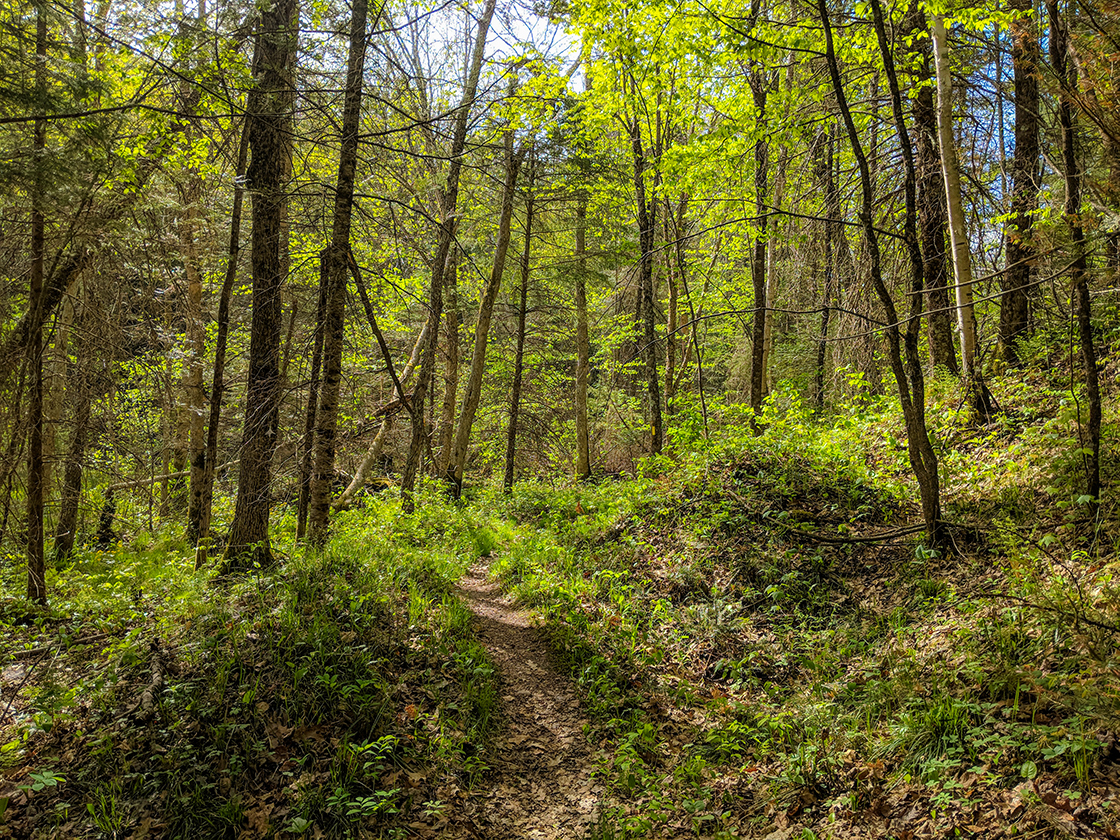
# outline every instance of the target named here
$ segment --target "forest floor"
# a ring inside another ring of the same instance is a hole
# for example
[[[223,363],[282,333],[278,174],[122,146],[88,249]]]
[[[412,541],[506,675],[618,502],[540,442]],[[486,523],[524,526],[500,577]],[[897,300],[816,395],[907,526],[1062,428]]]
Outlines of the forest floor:
[[[336,518],[329,552],[296,547],[290,515],[280,517],[275,537],[283,562],[234,580],[197,570],[173,522],[160,534],[133,533],[110,550],[81,549],[71,565],[50,570],[51,609],[28,609],[17,564],[0,568],[0,836],[3,840],[253,838],[652,839],[907,840],[959,837],[1101,840],[1120,837],[1120,522],[1111,497],[1097,510],[1081,494],[1076,427],[1062,393],[1042,381],[994,380],[1004,415],[988,427],[961,422],[952,406],[933,415],[953,544],[936,550],[923,542],[896,409],[888,400],[857,400],[823,424],[791,403],[769,415],[758,437],[731,415],[713,442],[677,440],[675,457],[642,463],[637,477],[580,484],[520,481],[509,496],[487,486],[454,503],[435,482],[422,489],[412,516],[388,493]],[[1119,429],[1106,428],[1105,486],[1116,487]]]

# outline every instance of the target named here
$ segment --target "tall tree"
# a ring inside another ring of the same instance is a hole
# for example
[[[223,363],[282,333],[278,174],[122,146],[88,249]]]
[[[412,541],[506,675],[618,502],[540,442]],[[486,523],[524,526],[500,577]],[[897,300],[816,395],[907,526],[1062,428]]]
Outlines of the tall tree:
[[[348,67],[343,112],[341,145],[334,211],[332,239],[323,257],[326,267],[327,290],[324,296],[326,303],[323,330],[323,369],[315,437],[315,465],[311,487],[309,534],[312,543],[321,546],[326,543],[333,480],[339,392],[341,380],[346,286],[350,248],[350,234],[359,134],[363,78],[366,48],[367,0],[353,0]]]
[[[437,474],[441,476],[446,475],[450,464],[454,435],[455,408],[458,391],[460,352],[460,312],[458,294],[458,271],[459,249],[454,247],[451,263],[446,273],[445,297],[446,307],[445,325],[446,335],[445,345],[446,349],[443,398],[438,439],[440,452]]]
[[[467,380],[461,403],[448,478],[452,484],[452,491],[457,497],[461,492],[472,428],[481,397],[482,383],[485,369],[489,332],[494,306],[503,277],[510,239],[514,197],[522,154],[513,150],[513,133],[510,129],[505,135],[504,153],[505,177],[502,191],[500,216],[493,265],[480,302],[475,327],[474,346]]]
[[[200,567],[207,562],[215,476],[217,464],[218,438],[225,392],[225,368],[228,344],[230,304],[238,267],[244,194],[243,179],[248,158],[250,123],[247,118],[242,125],[235,169],[235,182],[226,267],[220,291],[209,412],[203,461],[204,468],[201,484],[191,488],[192,500],[188,507],[188,533],[194,533],[196,538],[196,566]],[[254,51],[253,68],[259,53],[259,37]]]
[[[656,303],[653,275],[657,217],[659,176],[657,166],[651,167],[651,156],[655,164],[660,155],[660,143],[656,141],[648,156],[643,141],[642,116],[637,111],[627,118],[633,158],[633,177],[639,237],[639,247],[637,324],[638,340],[646,381],[645,413],[650,432],[650,450],[652,454],[661,454],[664,436],[657,357],[656,318]],[[652,170],[652,183],[647,183],[647,168]]]
[[[1039,110],[1039,70],[1040,50],[1037,23],[1034,18],[1032,0],[1010,0],[1009,6],[1016,14],[1011,25],[1012,54],[1015,113],[1014,124],[1015,141],[1012,168],[1012,191],[1010,217],[1004,228],[1006,267],[1003,276],[999,331],[999,348],[1004,361],[1013,365],[1021,362],[1019,344],[1029,329],[1028,294],[1036,249],[1033,243],[1034,219],[1038,205],[1038,164],[1040,153]]]
[[[434,371],[439,321],[442,314],[443,285],[456,224],[456,211],[463,154],[466,144],[468,117],[476,98],[489,28],[496,6],[496,0],[486,0],[478,25],[466,74],[462,98],[455,113],[446,184],[439,197],[440,219],[436,252],[432,261],[427,332],[428,342],[423,355],[413,402],[411,438],[401,486],[403,509],[407,512],[414,510],[413,491],[428,431],[424,422],[424,402]]]
[[[1093,506],[1098,506],[1101,489],[1100,470],[1100,433],[1102,416],[1101,399],[1092,325],[1085,236],[1082,219],[1081,178],[1076,147],[1075,96],[1078,89],[1078,74],[1076,66],[1070,55],[1068,27],[1061,14],[1058,0],[1045,0],[1049,23],[1049,53],[1053,71],[1059,83],[1058,119],[1060,132],[1065,185],[1064,213],[1070,236],[1073,260],[1069,268],[1071,291],[1072,317],[1076,324],[1088,404],[1088,418],[1083,429],[1089,440],[1082,440],[1081,450],[1086,478],[1085,494],[1091,497]]]
[[[905,28],[914,35],[911,48],[916,86],[912,107],[916,152],[915,159],[917,186],[918,222],[923,260],[923,273],[928,302],[927,324],[928,328],[929,361],[932,367],[942,366],[955,374],[960,372],[953,340],[953,311],[948,294],[950,273],[947,249],[947,214],[938,138],[937,117],[932,80],[932,47],[925,13],[916,2],[908,10]]]
[[[961,347],[962,378],[966,397],[985,419],[991,414],[990,398],[979,367],[977,333],[972,290],[973,281],[971,256],[960,182],[960,170],[952,124],[952,83],[948,61],[948,38],[944,18],[938,14],[933,14],[931,27],[937,88],[937,118],[939,143],[948,212],[949,232],[954,269],[957,318]]]
[[[47,602],[44,548],[43,380],[43,309],[45,252],[46,124],[45,111],[47,92],[47,9],[44,1],[36,4],[35,72],[36,118],[33,124],[33,147],[35,156],[32,191],[31,228],[31,265],[29,294],[28,298],[32,326],[27,347],[27,362],[31,388],[28,409],[27,515],[28,599],[45,606]]]
[[[588,319],[586,238],[587,224],[587,192],[581,189],[577,198],[575,236],[575,251],[576,265],[574,299],[576,314],[576,367],[574,404],[576,428],[576,477],[583,481],[591,477],[590,438],[588,424],[588,386],[590,367],[590,349]]]
[[[531,149],[526,189],[525,233],[521,260],[521,282],[519,290],[513,384],[511,389],[504,484],[505,493],[512,491],[515,474],[516,448],[523,376],[528,290],[531,271],[531,253],[535,198],[534,192],[536,173],[535,151]]]
[[[256,80],[246,107],[251,161],[246,175],[252,197],[252,307],[248,381],[237,496],[226,552],[226,566],[230,569],[244,568],[255,562],[270,563],[269,522],[273,454],[277,439],[281,393],[279,359],[282,324],[281,293],[286,277],[282,264],[282,234],[291,152],[293,71],[298,30],[296,0],[274,0],[260,13],[260,40]]]
[[[921,283],[923,269],[914,233],[907,237],[912,276],[911,308],[905,342],[899,328],[900,320],[892,297],[883,279],[879,236],[874,217],[875,198],[870,168],[848,101],[841,77],[826,0],[816,0],[825,36],[825,52],[833,92],[858,168],[862,199],[859,217],[867,245],[871,280],[886,316],[890,366],[896,382],[907,431],[908,453],[919,487],[924,519],[931,543],[941,545],[945,538],[940,516],[940,490],[937,458],[929,439],[924,414],[924,382],[916,337],[923,289]],[[913,222],[913,204],[916,200],[914,171],[910,143],[901,115],[900,95],[889,48],[883,47],[882,12],[878,0],[872,0],[886,72],[891,83],[892,108],[906,166],[907,226],[909,231]]]
[[[752,423],[758,430],[757,419],[761,412],[765,374],[764,356],[766,311],[768,307],[767,297],[766,269],[769,173],[769,140],[761,131],[754,142],[755,232],[751,265],[751,276],[753,299],[750,404],[753,412]],[[765,122],[768,96],[772,81],[770,72],[756,68],[751,71],[749,79],[756,112],[756,118],[760,124]],[[759,4],[755,3],[753,16],[757,17]]]

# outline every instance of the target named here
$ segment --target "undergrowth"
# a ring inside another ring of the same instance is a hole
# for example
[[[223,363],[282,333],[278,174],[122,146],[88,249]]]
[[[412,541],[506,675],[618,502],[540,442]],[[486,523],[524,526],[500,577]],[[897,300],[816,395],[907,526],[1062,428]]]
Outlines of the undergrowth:
[[[593,740],[610,743],[599,772],[620,802],[601,816],[597,837],[749,836],[799,824],[809,836],[841,836],[863,824],[882,836],[1013,835],[1047,823],[1039,815],[1047,808],[1084,826],[1117,829],[1114,795],[1120,787],[1116,637],[1120,634],[1111,513],[1104,512],[1087,545],[1078,507],[1069,413],[1040,383],[992,382],[1006,414],[983,430],[962,415],[945,385],[934,382],[933,432],[940,452],[958,553],[933,552],[918,535],[871,544],[841,542],[845,536],[888,532],[917,517],[914,489],[908,484],[903,432],[888,399],[871,397],[856,376],[851,400],[826,419],[815,418],[793,393],[772,397],[756,437],[741,409],[724,407],[704,440],[697,422],[677,453],[671,480],[659,479],[664,464],[650,463],[635,482],[554,488],[518,485],[504,509],[529,530],[493,567],[519,598],[534,606],[581,690],[594,723]]]
[[[170,540],[79,553],[73,565],[51,573],[52,612],[29,617],[5,600],[12,625],[4,647],[9,666],[28,672],[16,714],[5,729],[0,755],[15,786],[0,802],[6,807],[0,836],[111,837],[137,825],[170,838],[265,836],[395,836],[421,812],[440,813],[440,796],[461,796],[485,773],[498,702],[492,665],[471,631],[468,610],[451,594],[451,585],[476,556],[476,524],[433,493],[415,517],[401,517],[389,500],[338,518],[329,552],[306,552],[290,542],[290,523],[283,524],[277,542],[290,558],[279,566],[227,581],[193,569],[193,555]],[[158,660],[165,684],[153,713],[146,715],[140,700]]]

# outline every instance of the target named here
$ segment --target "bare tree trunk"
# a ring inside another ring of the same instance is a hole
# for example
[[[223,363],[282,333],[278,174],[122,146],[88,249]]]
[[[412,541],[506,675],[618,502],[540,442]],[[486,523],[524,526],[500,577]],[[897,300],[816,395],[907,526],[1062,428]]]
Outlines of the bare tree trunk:
[[[67,389],[67,401],[73,412],[73,429],[64,467],[59,513],[53,547],[53,559],[55,563],[63,563],[72,555],[78,525],[84,464],[93,396],[91,379],[86,370],[90,363],[79,348],[76,364],[72,364]]]
[[[225,387],[224,379],[229,327],[229,310],[234,282],[236,278],[240,248],[240,233],[243,205],[244,188],[242,184],[248,156],[249,124],[247,119],[243,126],[239,143],[226,269],[219,297],[215,354],[205,448],[203,454],[203,479],[198,487],[192,486],[192,500],[188,507],[188,533],[195,533],[196,555],[196,567],[200,568],[207,561],[219,430]],[[256,68],[256,49],[253,63]]]
[[[755,197],[756,231],[751,264],[751,274],[753,294],[752,349],[751,363],[750,404],[753,412],[752,425],[756,432],[760,431],[757,422],[761,412],[763,396],[764,368],[765,319],[768,302],[766,298],[767,204],[769,177],[769,146],[766,137],[760,137],[754,143],[755,173]],[[750,74],[750,84],[756,109],[756,120],[760,125],[765,122],[769,80],[763,72],[756,70]]]
[[[1099,380],[1092,330],[1090,297],[1084,232],[1081,220],[1081,178],[1076,155],[1076,128],[1074,114],[1074,92],[1078,90],[1078,76],[1076,67],[1069,54],[1069,34],[1061,19],[1058,0],[1045,0],[1049,21],[1049,52],[1052,65],[1060,84],[1058,115],[1061,134],[1066,196],[1064,211],[1075,258],[1070,268],[1072,315],[1076,322],[1082,361],[1089,415],[1085,430],[1089,441],[1081,440],[1082,459],[1086,476],[1085,494],[1091,497],[1094,510],[1099,506],[1101,489],[1100,474],[1100,433],[1102,414]]]
[[[890,363],[897,387],[907,429],[908,453],[918,483],[926,527],[932,544],[941,545],[944,539],[940,515],[939,479],[936,455],[929,440],[924,415],[924,382],[917,341],[923,289],[923,265],[916,232],[916,176],[909,137],[903,118],[901,95],[886,34],[879,0],[872,0],[876,29],[891,92],[892,109],[904,161],[906,202],[905,229],[911,272],[911,306],[904,340],[898,325],[899,320],[893,299],[883,280],[880,250],[874,216],[874,195],[869,167],[844,91],[835,52],[826,0],[817,0],[826,40],[826,57],[837,105],[846,128],[859,171],[862,193],[860,217],[868,247],[871,279],[889,324],[887,334]]]
[[[950,274],[946,246],[948,224],[938,139],[937,116],[932,87],[928,83],[931,78],[932,47],[927,37],[928,26],[924,11],[916,4],[909,9],[904,29],[915,36],[911,49],[917,60],[917,81],[919,85],[912,105],[915,139],[918,218],[925,285],[927,289],[928,309],[927,319],[928,329],[929,359],[931,367],[943,366],[953,373],[960,373],[953,340],[952,313],[948,292]]]
[[[346,282],[350,252],[349,246],[356,165],[366,44],[367,0],[352,0],[350,45],[332,238],[324,257],[328,282],[323,340],[323,373],[316,426],[314,463],[309,510],[309,538],[314,545],[324,547],[328,540],[328,524],[334,471],[335,447],[344,337]]]
[[[273,455],[277,438],[280,400],[279,347],[282,327],[281,290],[286,279],[281,261],[284,208],[287,202],[287,175],[291,150],[291,107],[292,73],[298,29],[296,0],[274,0],[261,16],[258,85],[251,91],[247,110],[252,158],[246,177],[252,186],[253,227],[252,239],[253,296],[248,381],[237,498],[226,553],[226,567],[231,570],[250,567],[255,561],[265,566],[273,560],[268,536]]]
[[[480,401],[482,381],[484,375],[489,331],[494,305],[504,273],[506,258],[510,241],[513,203],[521,157],[513,152],[513,134],[510,130],[506,135],[505,146],[506,179],[503,188],[498,234],[492,271],[481,300],[475,330],[475,339],[468,379],[462,400],[452,455],[451,472],[448,477],[452,484],[452,491],[457,498],[461,492],[473,422]]]
[[[789,149],[784,143],[781,147],[774,181],[772,207],[779,214],[776,218],[767,243],[767,256],[765,298],[767,303],[764,313],[762,366],[763,376],[762,388],[764,397],[771,392],[772,387],[773,309],[776,300],[778,283],[777,254],[781,243],[778,235],[780,226],[786,223],[780,214],[783,201],[789,158]],[[786,89],[788,94],[793,88],[796,62],[791,54],[786,71]],[[786,96],[782,117],[783,125],[788,124],[790,112],[790,97]]]
[[[674,408],[677,362],[677,344],[676,333],[679,324],[678,311],[678,286],[672,258],[672,249],[666,248],[664,255],[668,292],[665,358],[665,382],[664,386],[666,411],[671,417]],[[664,211],[663,237],[666,245],[673,241],[671,226],[673,220],[672,205],[666,200]],[[685,200],[682,196],[682,207]]]
[[[45,250],[44,194],[45,190],[44,152],[46,144],[46,119],[40,116],[34,122],[33,144],[36,154],[31,216],[31,271],[29,295],[29,308],[33,314],[30,322],[34,325],[29,337],[28,350],[28,368],[31,387],[28,411],[29,445],[27,475],[27,503],[28,599],[43,606],[47,604],[44,547],[43,426],[43,362],[42,307],[43,301]],[[47,28],[45,5],[39,4],[36,11],[36,55],[35,78],[37,100],[35,107],[41,115],[45,107],[46,93]]]
[[[512,491],[515,476],[516,442],[523,376],[523,364],[526,333],[526,315],[530,270],[532,229],[534,208],[534,185],[536,170],[535,162],[531,157],[527,182],[527,191],[524,243],[521,262],[521,280],[519,300],[513,383],[511,391],[504,482],[504,489],[507,494]]]
[[[426,424],[422,422],[425,396],[434,370],[439,320],[442,314],[443,279],[454,234],[456,207],[469,112],[475,100],[489,26],[496,7],[496,0],[486,0],[479,22],[463,93],[455,120],[447,182],[441,198],[441,220],[437,247],[429,290],[428,341],[421,364],[414,402],[412,437],[401,485],[402,510],[409,514],[414,510],[413,489],[427,435]]]
[[[575,253],[577,266],[575,282],[576,338],[577,351],[575,391],[576,452],[576,478],[587,481],[591,476],[588,416],[588,386],[590,363],[590,354],[586,284],[587,261],[586,256],[586,222],[587,196],[585,191],[581,190],[576,208]]]
[[[327,266],[325,258],[320,258],[320,284],[313,333],[313,347],[307,399],[305,411],[299,474],[299,486],[297,506],[297,541],[302,540],[306,533],[311,490],[312,469],[319,396],[328,288],[329,284],[326,274]]]
[[[835,135],[831,126],[827,133],[826,147],[822,168],[823,181],[821,185],[825,198],[825,207],[823,273],[823,282],[820,329],[820,336],[817,347],[816,370],[816,388],[815,399],[817,411],[823,412],[825,401],[825,368],[828,333],[832,309],[834,277],[833,234],[836,226],[835,221],[839,214],[839,199],[834,170],[834,155]]]
[[[933,14],[931,30],[933,43],[937,88],[937,116],[940,150],[948,211],[949,229],[955,277],[955,296],[961,348],[962,373],[965,396],[986,419],[990,414],[990,402],[986,397],[987,392],[978,364],[977,330],[972,297],[972,275],[971,258],[960,185],[960,172],[952,126],[952,84],[948,62],[947,34],[943,17]]]
[[[458,391],[460,352],[460,313],[457,282],[459,251],[456,246],[453,251],[446,275],[445,293],[446,307],[445,327],[446,331],[446,355],[444,385],[439,434],[439,462],[436,466],[437,475],[443,476],[447,474],[451,458],[454,434],[455,413]]]
[[[656,307],[653,278],[653,264],[656,230],[657,176],[648,197],[645,173],[648,163],[643,146],[639,115],[632,118],[630,129],[634,168],[634,180],[640,248],[638,322],[639,338],[647,382],[645,408],[651,434],[651,454],[661,454],[663,446],[663,426],[657,358],[655,313]],[[655,154],[661,151],[655,147]]]
[[[1038,164],[1040,151],[1039,118],[1039,79],[1040,47],[1032,0],[1010,0],[1010,10],[1020,13],[1011,26],[1015,108],[1015,143],[1012,173],[1011,217],[1004,228],[1007,267],[1002,279],[1003,296],[1001,300],[999,332],[1000,351],[1005,363],[1016,365],[1021,362],[1018,344],[1027,335],[1029,328],[1028,289],[1030,285],[1035,251],[1033,240],[1034,216],[1038,206]]]

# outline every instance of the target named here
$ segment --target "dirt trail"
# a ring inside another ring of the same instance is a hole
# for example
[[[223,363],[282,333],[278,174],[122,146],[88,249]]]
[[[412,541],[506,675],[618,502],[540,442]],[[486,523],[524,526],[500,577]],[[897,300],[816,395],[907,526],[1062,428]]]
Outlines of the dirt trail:
[[[500,672],[502,729],[496,738],[491,784],[474,792],[464,812],[452,820],[472,838],[551,840],[582,838],[597,817],[602,787],[590,777],[596,761],[582,731],[588,720],[582,715],[571,681],[557,667],[539,630],[532,626],[528,614],[516,608],[495,583],[487,583],[487,567],[476,564],[459,583],[459,594],[477,618],[480,637]]]

